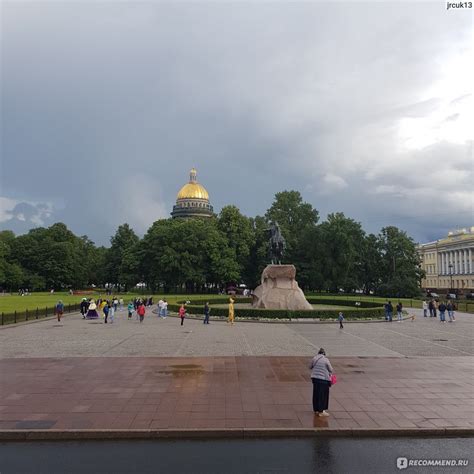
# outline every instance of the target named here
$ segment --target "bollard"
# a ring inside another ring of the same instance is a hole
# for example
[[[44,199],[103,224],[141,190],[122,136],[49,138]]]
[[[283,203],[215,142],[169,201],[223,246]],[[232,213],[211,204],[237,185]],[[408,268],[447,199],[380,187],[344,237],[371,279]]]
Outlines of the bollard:
[[[17,323],[17,312],[15,309],[14,314],[14,323]]]
[[[28,309],[26,309],[25,312],[25,320],[28,321]]]

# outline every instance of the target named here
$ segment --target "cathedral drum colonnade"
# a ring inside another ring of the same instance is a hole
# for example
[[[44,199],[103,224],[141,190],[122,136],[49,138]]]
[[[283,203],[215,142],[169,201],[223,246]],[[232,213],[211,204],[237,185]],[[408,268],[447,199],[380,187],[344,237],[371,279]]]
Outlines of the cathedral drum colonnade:
[[[456,289],[466,292],[474,291],[474,227],[471,228],[450,232],[446,238],[420,245],[418,248],[420,256],[422,260],[422,268],[426,271],[426,276],[422,283],[422,289],[438,290]]]

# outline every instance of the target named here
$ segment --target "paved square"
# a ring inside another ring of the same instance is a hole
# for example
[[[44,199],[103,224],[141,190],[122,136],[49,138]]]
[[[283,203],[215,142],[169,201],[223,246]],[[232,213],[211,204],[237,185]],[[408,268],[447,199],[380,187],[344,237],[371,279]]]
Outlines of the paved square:
[[[60,325],[53,319],[0,329],[0,430],[28,431],[35,430],[125,430],[264,429],[385,430],[439,430],[453,428],[472,431],[474,427],[474,400],[473,315],[458,314],[456,323],[444,323],[417,315],[416,320],[399,323],[347,323],[342,331],[337,324],[293,323],[289,324],[238,322],[233,326],[221,321],[213,321],[207,326],[199,320],[187,319],[182,328],[177,318],[159,319],[154,315],[148,315],[143,325],[120,314],[113,325],[83,320],[79,315],[68,315]],[[331,389],[330,418],[317,418],[312,412],[308,362],[321,346],[325,347],[340,381]]]
[[[324,347],[330,356],[385,356],[392,357],[415,356],[474,356],[474,315],[459,313],[455,323],[441,323],[437,320],[418,316],[414,321],[383,323],[346,323],[344,329],[340,331],[338,323],[292,323],[288,324],[278,323],[238,322],[232,327],[223,321],[213,321],[208,325],[203,325],[201,320],[187,319],[181,328],[179,319],[172,317],[162,320],[150,312],[142,325],[134,319],[128,321],[124,312],[119,314],[114,324],[103,324],[102,320],[98,321],[83,320],[79,314],[65,316],[61,325],[52,319],[0,329],[0,358],[35,357],[64,357],[171,356],[177,357],[206,356],[298,355],[313,356],[320,347]]]
[[[40,429],[140,429],[253,428],[405,429],[474,428],[474,368],[471,359],[466,357],[450,358],[354,358],[336,357],[331,360],[341,381],[331,388],[330,418],[314,417],[311,406],[311,386],[307,357],[211,357],[190,359],[162,357],[135,358],[125,357],[102,358],[22,359],[0,360],[1,391],[0,428],[17,430]]]

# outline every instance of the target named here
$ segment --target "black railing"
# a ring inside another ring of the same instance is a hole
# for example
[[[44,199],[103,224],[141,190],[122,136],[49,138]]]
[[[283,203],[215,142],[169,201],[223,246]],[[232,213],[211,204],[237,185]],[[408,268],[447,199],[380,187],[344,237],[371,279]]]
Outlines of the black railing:
[[[26,309],[23,311],[16,311],[9,313],[1,312],[1,325],[14,324],[20,322],[26,322],[34,319],[35,320],[41,319],[50,316],[54,316],[55,312],[55,306],[51,307],[47,307],[41,308],[38,307],[34,310],[30,309]],[[76,304],[72,304],[64,305],[64,314],[80,311],[80,303]]]

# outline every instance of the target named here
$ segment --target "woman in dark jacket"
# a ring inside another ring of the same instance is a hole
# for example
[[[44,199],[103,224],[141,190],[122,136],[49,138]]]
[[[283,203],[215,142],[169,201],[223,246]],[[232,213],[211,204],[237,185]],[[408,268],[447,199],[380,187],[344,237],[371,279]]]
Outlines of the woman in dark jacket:
[[[330,380],[333,373],[333,369],[329,361],[326,356],[325,350],[322,348],[318,351],[318,355],[313,358],[310,365],[311,373],[311,377],[313,385],[313,409],[317,416],[330,416],[327,412],[329,401],[329,389],[331,384]]]

